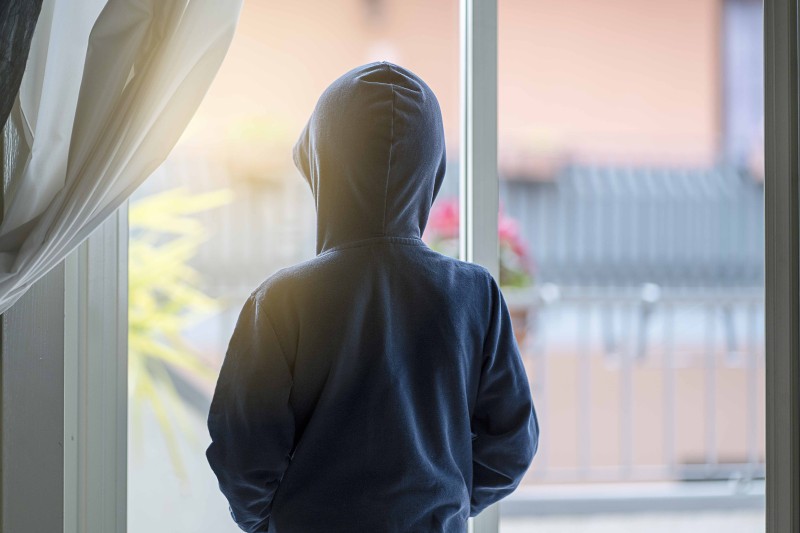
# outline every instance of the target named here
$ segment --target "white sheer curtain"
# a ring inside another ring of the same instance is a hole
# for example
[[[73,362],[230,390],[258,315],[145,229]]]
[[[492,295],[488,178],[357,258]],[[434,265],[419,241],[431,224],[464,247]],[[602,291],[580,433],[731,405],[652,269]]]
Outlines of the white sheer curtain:
[[[17,102],[4,129],[4,213],[0,229],[0,313],[6,311],[30,286],[63,259],[130,195],[133,190],[163,161],[177,141],[211,83],[227,51],[237,23],[242,0],[44,0]]]

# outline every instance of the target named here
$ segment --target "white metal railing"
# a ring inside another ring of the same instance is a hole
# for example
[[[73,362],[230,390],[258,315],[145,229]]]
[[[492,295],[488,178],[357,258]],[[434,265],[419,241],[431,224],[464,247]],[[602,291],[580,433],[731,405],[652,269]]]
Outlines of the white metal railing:
[[[764,378],[763,297],[762,289],[663,289],[651,284],[638,288],[562,288],[548,284],[528,291],[506,291],[510,309],[528,309],[525,337],[521,349],[531,376],[532,390],[543,429],[541,447],[530,473],[530,481],[589,481],[751,479],[764,476],[763,385]],[[561,454],[560,461],[552,460],[553,451],[571,444],[576,443],[572,454]],[[607,403],[605,412],[617,410],[600,421],[594,403],[603,401]],[[601,448],[606,440],[604,460],[596,461],[596,448]],[[695,403],[686,417],[686,396]],[[637,409],[652,411],[650,416],[635,416]],[[573,420],[563,421],[564,412],[574,412]],[[659,387],[660,394],[654,394],[645,387]],[[558,410],[552,406],[554,400],[562,404]],[[559,367],[558,379],[550,375]]]

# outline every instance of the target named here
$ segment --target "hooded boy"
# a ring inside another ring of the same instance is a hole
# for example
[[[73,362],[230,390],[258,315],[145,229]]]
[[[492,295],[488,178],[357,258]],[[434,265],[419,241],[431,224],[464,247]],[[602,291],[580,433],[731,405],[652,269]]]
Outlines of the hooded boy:
[[[294,149],[294,161],[312,190],[317,212],[316,258],[273,274],[249,296],[239,316],[218,380],[208,419],[212,442],[206,454],[237,525],[246,532],[301,533],[467,532],[467,519],[515,490],[537,450],[539,429],[529,387],[503,296],[487,269],[435,253],[420,239],[445,172],[445,147],[440,107],[431,89],[416,75],[394,64],[379,61],[346,72],[323,92]]]

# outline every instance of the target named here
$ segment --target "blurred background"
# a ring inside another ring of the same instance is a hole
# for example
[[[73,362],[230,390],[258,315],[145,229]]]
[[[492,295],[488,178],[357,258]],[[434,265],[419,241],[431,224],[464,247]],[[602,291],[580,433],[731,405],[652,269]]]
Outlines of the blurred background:
[[[499,139],[501,283],[511,311],[542,427],[540,450],[520,489],[501,504],[501,532],[699,531],[764,532],[763,139],[762,3],[757,0],[499,0],[498,135]],[[431,86],[442,105],[448,152],[448,172],[424,238],[435,250],[456,255],[458,234],[459,18],[457,0],[248,1],[234,43],[208,95],[174,153],[132,198],[130,226],[130,374],[129,531],[237,531],[203,454],[208,442],[205,419],[216,376],[241,305],[253,289],[276,270],[314,256],[315,216],[311,193],[292,164],[291,149],[322,90],[346,70],[373,60],[389,60],[413,70]]]

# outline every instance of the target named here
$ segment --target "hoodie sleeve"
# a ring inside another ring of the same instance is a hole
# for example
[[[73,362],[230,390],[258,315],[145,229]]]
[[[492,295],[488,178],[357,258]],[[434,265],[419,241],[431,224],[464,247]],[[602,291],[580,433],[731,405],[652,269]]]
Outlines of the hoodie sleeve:
[[[212,442],[206,453],[210,465],[218,479],[220,488],[230,504],[230,511],[234,520],[244,532],[258,533],[267,531],[274,493],[289,463],[294,437],[294,418],[288,401],[292,382],[290,370],[274,330],[265,312],[260,307],[252,294],[243,307],[234,331],[218,380],[209,413],[208,426]]]
[[[470,516],[475,516],[487,507],[513,492],[528,468],[537,449],[539,428],[526,374],[513,332],[509,313],[500,290],[492,278],[492,317],[485,344],[484,357],[478,393],[472,419],[473,443],[473,478]]]

